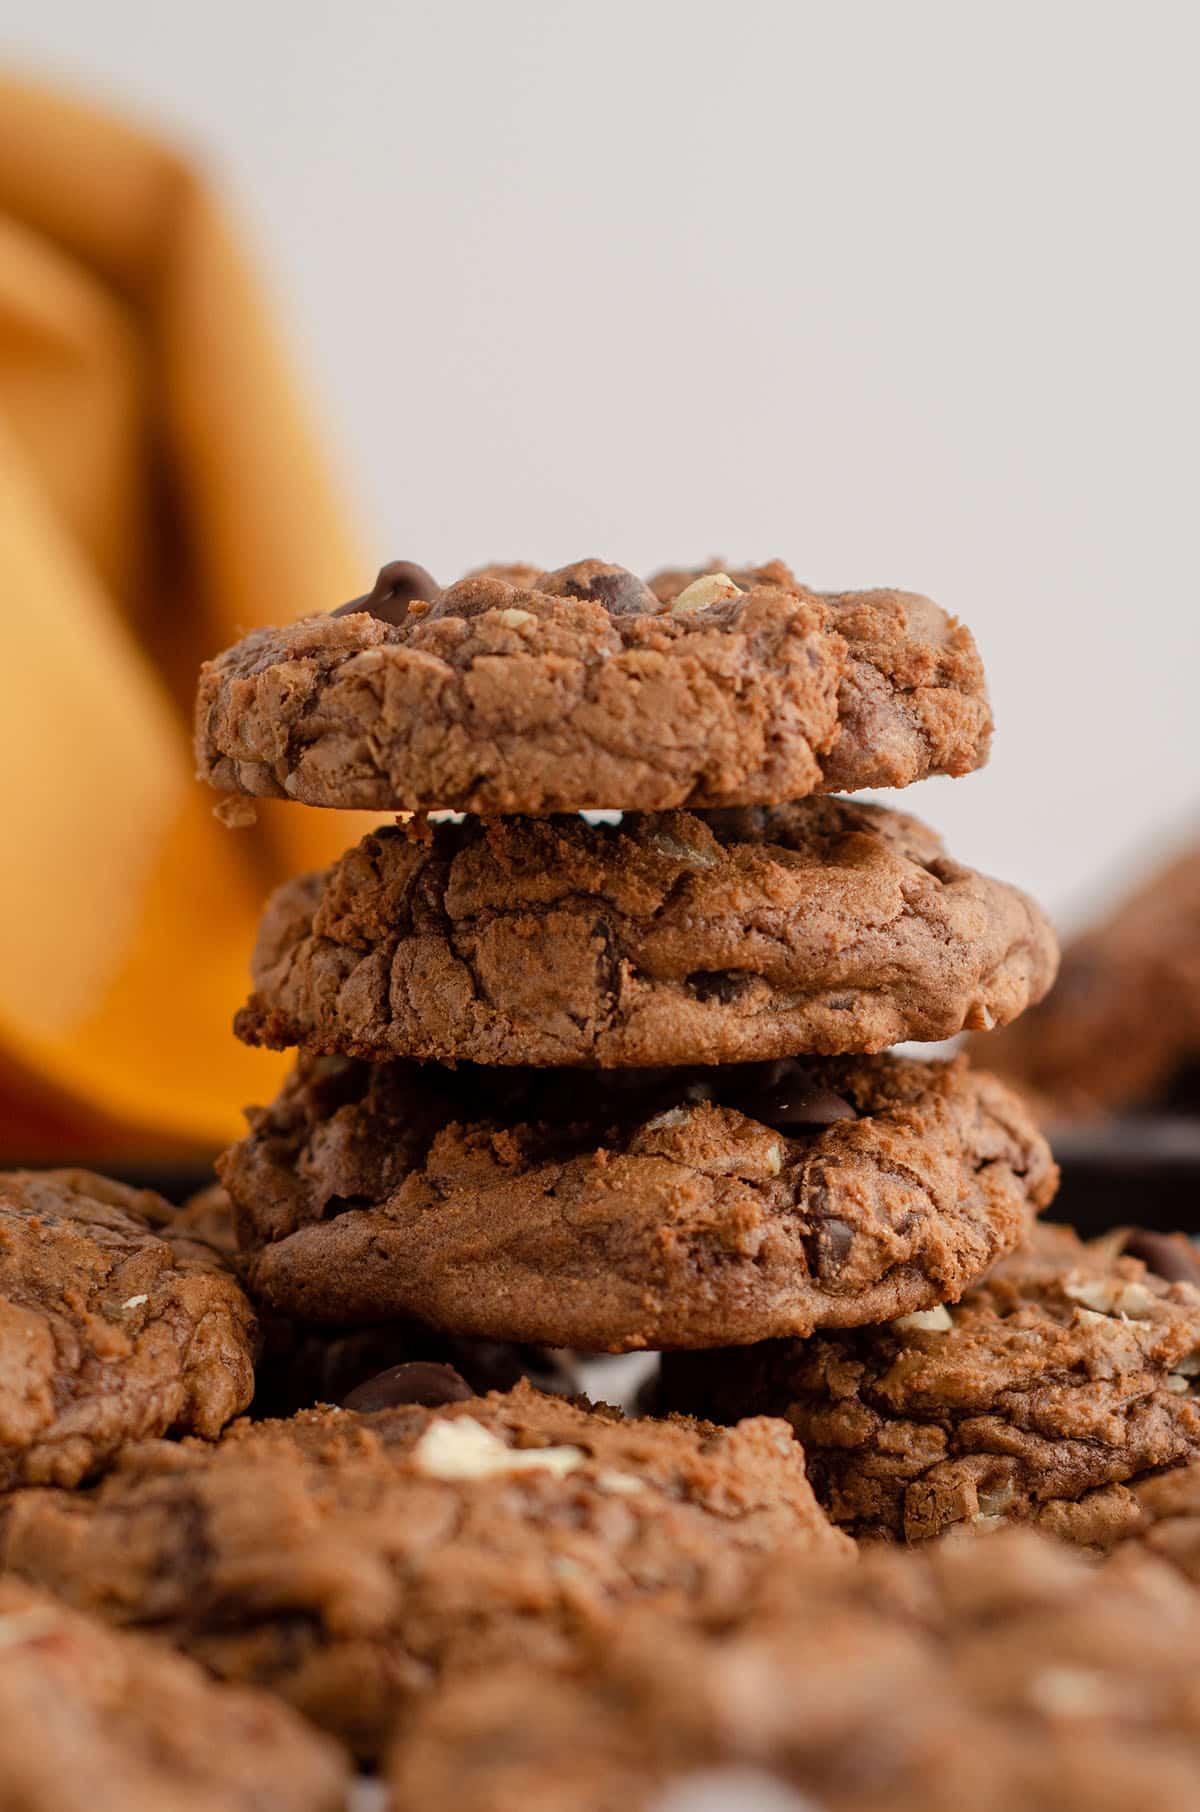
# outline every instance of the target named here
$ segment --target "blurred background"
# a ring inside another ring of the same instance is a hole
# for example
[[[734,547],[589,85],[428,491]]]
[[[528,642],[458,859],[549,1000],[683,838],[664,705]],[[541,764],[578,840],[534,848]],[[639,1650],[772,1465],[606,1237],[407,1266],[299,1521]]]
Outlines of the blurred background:
[[[236,1130],[238,1104],[270,1090],[278,1065],[229,1038],[260,898],[274,879],[349,842],[356,828],[286,811],[251,833],[224,832],[191,782],[184,719],[195,663],[246,626],[328,607],[366,587],[383,559],[412,557],[445,579],[490,558],[559,563],[593,553],[631,566],[781,556],[816,587],[892,585],[925,591],[971,624],[988,668],[999,729],[989,769],[901,801],[942,830],[957,857],[1029,887],[1069,928],[1195,832],[1198,785],[1194,544],[1198,467],[1196,10],[1190,6],[742,4],[732,10],[668,0],[507,0],[503,6],[261,0],[196,9],[62,0],[8,20],[0,37],[0,540],[6,633],[18,649],[0,747],[9,849],[0,927],[0,1039],[9,1149],[202,1147]]]

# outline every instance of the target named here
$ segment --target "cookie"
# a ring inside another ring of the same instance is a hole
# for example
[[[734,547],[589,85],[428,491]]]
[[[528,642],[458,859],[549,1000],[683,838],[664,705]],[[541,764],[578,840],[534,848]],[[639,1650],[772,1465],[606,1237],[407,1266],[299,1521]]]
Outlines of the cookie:
[[[1137,1515],[1130,1484],[1153,1471],[1200,1458],[1200,1291],[1192,1281],[1168,1281],[1119,1251],[1120,1238],[1084,1243],[1067,1227],[1044,1225],[958,1302],[893,1324],[745,1351],[668,1358],[665,1362],[661,1401],[725,1419],[752,1413],[785,1414],[805,1446],[814,1487],[835,1521],[861,1536],[923,1541],[958,1523],[989,1527],[1002,1520],[1031,1520],[1068,1539],[1104,1547],[1116,1540]]]
[[[515,1653],[550,1664],[569,1659],[588,1632],[609,1631],[633,1602],[652,1601],[671,1616],[719,1615],[738,1603],[758,1573],[792,1550],[820,1551],[827,1565],[851,1555],[850,1543],[829,1525],[807,1486],[801,1453],[784,1424],[759,1419],[724,1431],[682,1421],[625,1422],[614,1412],[592,1412],[520,1385],[512,1392],[432,1410],[411,1406],[370,1415],[314,1410],[287,1422],[238,1423],[217,1445],[151,1442],[128,1450],[121,1466],[89,1493],[31,1490],[14,1494],[0,1512],[0,1565],[120,1624],[149,1626],[225,1678],[266,1686],[369,1758],[378,1752],[415,1696],[459,1670],[485,1671]]]
[[[1200,846],[1196,846],[1153,875],[1105,921],[1079,935],[1066,946],[1058,982],[1044,1002],[1023,1024],[986,1043],[987,1059],[1042,1104],[1049,1116],[1064,1120],[1142,1108],[1200,1112]]]
[[[1200,1660],[1200,1597],[1159,1562],[1131,1552],[1099,1574],[1080,1554],[1026,1530],[932,1546],[918,1555],[877,1548],[837,1574],[785,1564],[725,1623],[665,1626],[650,1613],[635,1613],[611,1641],[567,1674],[517,1660],[477,1681],[456,1680],[421,1705],[391,1761],[392,1812],[719,1812],[742,1806],[777,1812],[1123,1812],[1132,1805],[1191,1812],[1200,1798],[1200,1715],[1194,1681]]]
[[[349,1789],[348,1770],[339,1750],[269,1695],[213,1683],[196,1665],[143,1637],[118,1633],[13,1579],[0,1580],[0,1798],[7,1812],[241,1812],[341,1812]]]
[[[375,1059],[469,1060],[487,1064],[642,1066],[742,1062],[808,1053],[877,1052],[904,1040],[941,1040],[969,1027],[1005,1023],[1046,992],[1057,965],[1055,936],[1027,896],[951,861],[935,834],[911,817],[843,799],[809,798],[783,807],[626,817],[619,826],[586,824],[581,818],[473,820],[436,827],[427,843],[396,828],[370,835],[326,872],[286,882],[266,908],[253,963],[255,993],[235,1026],[245,1041]]]
[[[251,1114],[251,1135],[218,1162],[237,1212],[245,1271],[256,1295],[300,1319],[348,1324],[408,1314],[457,1334],[598,1350],[738,1344],[892,1317],[956,1296],[1001,1253],[1016,1244],[1053,1193],[1057,1175],[1047,1146],[1013,1094],[963,1062],[926,1063],[886,1055],[685,1071],[457,1070],[304,1057],[272,1107]]]
[[[529,567],[486,568],[430,598],[428,585],[385,567],[372,594],[330,615],[253,633],[203,668],[197,701],[196,748],[200,775],[220,791],[289,798],[320,806],[542,815],[597,806],[636,810],[778,803],[815,792],[907,783],[934,772],[965,774],[986,759],[991,723],[981,664],[969,633],[926,599],[892,591],[820,597],[777,562],[736,576],[702,576],[665,602],[627,570],[590,559],[548,574]]]
[[[257,1330],[251,1305],[220,1255],[193,1234],[164,1199],[80,1170],[0,1173],[0,1490],[20,1484],[72,1485],[104,1468],[125,1441],[172,1432],[191,1432],[212,1438],[251,1401]]]
[[[369,1410],[416,1402],[429,1406],[511,1387],[524,1378],[543,1391],[567,1395],[581,1390],[578,1366],[570,1352],[482,1339],[460,1339],[406,1318],[356,1328],[314,1327],[264,1308],[259,1314],[261,1349],[256,1366],[252,1416],[282,1417],[321,1404]],[[178,1213],[176,1225],[185,1226],[236,1262],[237,1245],[232,1204],[224,1188],[215,1184],[196,1195]]]

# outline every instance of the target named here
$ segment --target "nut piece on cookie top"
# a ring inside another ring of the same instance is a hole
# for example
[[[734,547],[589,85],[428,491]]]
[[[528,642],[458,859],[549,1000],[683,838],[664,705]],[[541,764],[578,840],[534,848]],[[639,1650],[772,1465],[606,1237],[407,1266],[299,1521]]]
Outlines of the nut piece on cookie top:
[[[890,591],[823,596],[800,584],[784,565],[661,575],[649,584],[620,566],[590,558],[548,573],[527,565],[487,567],[444,589],[411,562],[384,567],[373,591],[325,616],[255,631],[203,668],[197,704],[196,745],[200,774],[221,792],[281,797],[332,807],[540,814],[600,807],[635,810],[778,803],[819,791],[905,785],[930,773],[967,773],[985,760],[991,724],[980,662],[968,632],[924,598]]]
[[[266,1685],[368,1758],[377,1754],[422,1692],[459,1672],[479,1673],[515,1655],[568,1663],[587,1636],[614,1627],[633,1603],[652,1603],[673,1618],[728,1615],[758,1578],[789,1553],[819,1552],[828,1564],[850,1560],[852,1547],[817,1506],[805,1478],[802,1452],[784,1424],[761,1418],[724,1430],[682,1420],[630,1421],[519,1387],[430,1409],[412,1404],[371,1414],[316,1409],[281,1422],[237,1423],[218,1444],[154,1442],[127,1451],[122,1466],[91,1492],[26,1491],[11,1495],[0,1514],[0,1565],[84,1609],[152,1629],[226,1678]]]

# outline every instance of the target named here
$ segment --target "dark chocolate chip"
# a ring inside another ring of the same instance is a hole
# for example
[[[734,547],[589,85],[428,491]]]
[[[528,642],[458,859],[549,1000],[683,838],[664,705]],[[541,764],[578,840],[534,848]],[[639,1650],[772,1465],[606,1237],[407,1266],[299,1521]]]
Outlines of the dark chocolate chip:
[[[596,561],[584,561],[547,575],[537,588],[549,594],[579,598],[598,603],[612,616],[626,616],[658,612],[661,608],[658,600],[639,577],[625,568]]]
[[[342,1408],[366,1413],[406,1405],[433,1407],[468,1400],[475,1394],[461,1374],[449,1365],[425,1361],[411,1361],[396,1365],[357,1386],[343,1400]]]
[[[431,603],[441,596],[441,589],[426,569],[409,561],[393,561],[381,567],[372,591],[341,606],[331,613],[335,617],[364,613],[397,628],[404,622],[413,603],[418,601]]]
[[[787,1062],[767,1066],[759,1072],[752,1086],[735,1097],[734,1103],[741,1112],[781,1131],[800,1131],[821,1129],[843,1120],[857,1119],[857,1113],[850,1101],[818,1081],[805,1069]]]
[[[1126,1254],[1141,1260],[1151,1272],[1168,1282],[1191,1282],[1200,1286],[1200,1252],[1183,1233],[1164,1233],[1135,1227],[1129,1231],[1124,1241],[1123,1250]]]
[[[753,984],[753,978],[744,972],[728,971],[697,971],[687,976],[687,986],[695,998],[704,1003],[731,1004],[742,997]]]

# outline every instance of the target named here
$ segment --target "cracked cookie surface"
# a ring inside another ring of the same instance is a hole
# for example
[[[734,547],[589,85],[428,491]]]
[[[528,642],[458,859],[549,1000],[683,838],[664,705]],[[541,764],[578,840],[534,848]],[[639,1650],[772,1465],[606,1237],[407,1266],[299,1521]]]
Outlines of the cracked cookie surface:
[[[1137,1519],[1133,1482],[1154,1471],[1200,1457],[1200,1291],[1191,1281],[1169,1281],[1120,1251],[1123,1234],[1085,1243],[1066,1227],[1043,1225],[956,1304],[911,1322],[765,1346],[760,1351],[673,1357],[665,1361],[661,1401],[724,1419],[755,1412],[786,1415],[805,1446],[814,1487],[836,1521],[860,1536],[922,1541],[958,1524],[1031,1519],[1066,1539],[1107,1547]]]
[[[265,1693],[216,1684],[191,1662],[144,1637],[115,1631],[12,1578],[0,1581],[0,1790],[6,1812],[230,1812],[343,1812],[350,1775],[343,1755],[286,1707]]]
[[[1125,1554],[1099,1571],[1080,1554],[1024,1529],[934,1545],[917,1554],[864,1550],[857,1566],[832,1574],[804,1564],[783,1566],[724,1624],[666,1628],[650,1613],[634,1613],[612,1640],[566,1674],[517,1661],[425,1701],[391,1763],[394,1812],[674,1812],[745,1806],[847,1812],[1116,1812],[1144,1803],[1159,1812],[1192,1812],[1200,1789],[1200,1723],[1194,1679],[1200,1663],[1200,1596],[1147,1555]]]
[[[0,1480],[0,1490],[22,1483],[74,1484],[108,1464],[125,1441],[174,1431],[213,1437],[251,1401],[258,1327],[250,1304],[220,1253],[200,1240],[164,1199],[80,1170],[0,1173]]]
[[[740,1062],[809,1053],[876,1052],[901,1041],[947,1039],[967,1027],[1006,1023],[1044,994],[1054,977],[1056,946],[1049,924],[1028,896],[952,861],[934,834],[912,817],[844,799],[811,798],[780,807],[629,816],[619,825],[589,825],[580,818],[475,820],[431,827],[429,841],[386,827],[367,837],[324,874],[297,878],[278,889],[264,914],[252,967],[255,991],[236,1023],[245,1041],[374,1059],[467,1060],[490,1064],[633,1066]]]
[[[992,723],[979,659],[969,632],[926,599],[893,590],[823,597],[805,587],[778,561],[733,579],[647,586],[625,569],[590,559],[548,574],[531,567],[489,567],[446,589],[401,596],[381,575],[374,592],[349,610],[251,634],[202,669],[195,718],[199,774],[219,790],[343,808],[543,814],[599,807],[640,810],[782,802],[816,792],[908,783],[930,773],[966,773],[985,761]]]
[[[214,1448],[194,1441],[147,1443],[128,1449],[121,1466],[90,1492],[29,1490],[12,1495],[0,1513],[0,1558],[5,1568],[119,1624],[149,1626],[223,1677],[266,1686],[369,1758],[389,1739],[413,1698],[456,1671],[483,1672],[512,1654],[548,1664],[568,1661],[588,1634],[605,1633],[634,1602],[651,1602],[674,1619],[726,1613],[739,1603],[760,1571],[794,1551],[819,1551],[827,1563],[851,1558],[851,1546],[817,1507],[805,1479],[802,1453],[784,1424],[760,1419],[722,1430],[683,1421],[625,1421],[614,1411],[590,1411],[523,1386],[433,1410],[411,1406],[362,1417],[346,1411],[310,1411],[284,1422],[238,1423]]]
[[[1015,1095],[960,1060],[945,1064],[879,1056],[690,1070],[580,1072],[373,1065],[337,1058],[303,1058],[273,1106],[251,1114],[251,1135],[218,1162],[238,1216],[242,1261],[253,1290],[277,1308],[309,1320],[349,1323],[407,1313],[457,1333],[599,1350],[728,1344],[895,1316],[957,1294],[1018,1240],[1053,1193],[1057,1174],[1047,1147]]]

